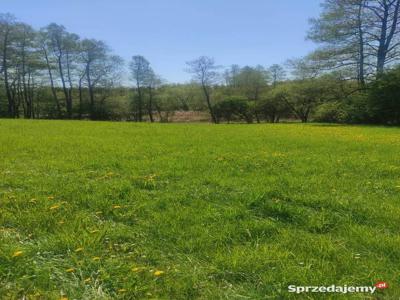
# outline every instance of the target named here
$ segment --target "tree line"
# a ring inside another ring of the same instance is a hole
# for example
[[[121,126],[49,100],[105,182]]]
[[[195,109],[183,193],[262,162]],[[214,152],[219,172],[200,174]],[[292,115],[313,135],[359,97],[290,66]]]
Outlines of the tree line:
[[[154,121],[169,122],[176,111],[203,111],[208,113],[211,122],[278,122],[285,120],[356,123],[400,124],[400,70],[398,66],[400,55],[400,0],[325,0],[319,17],[311,20],[307,38],[318,44],[318,48],[307,56],[267,67],[233,65],[227,68],[219,67],[212,58],[205,56],[187,62],[186,71],[192,75],[192,82],[184,84],[171,84],[162,79],[153,69],[149,61],[141,55],[136,55],[128,62],[129,84],[125,79],[125,63],[122,58],[114,54],[105,42],[94,39],[84,39],[73,33],[68,32],[64,26],[53,23],[37,31],[29,25],[18,21],[11,14],[0,14],[0,116],[14,118],[38,118],[71,119]]]

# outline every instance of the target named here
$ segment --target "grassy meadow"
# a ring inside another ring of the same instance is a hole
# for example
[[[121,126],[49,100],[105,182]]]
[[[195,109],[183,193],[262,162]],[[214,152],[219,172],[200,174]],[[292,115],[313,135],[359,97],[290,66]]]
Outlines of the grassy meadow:
[[[398,299],[400,295],[400,128],[287,124],[266,125],[156,124],[116,123],[107,122],[0,120],[0,299],[299,299],[298,295],[288,293],[288,285],[372,285],[383,279],[390,287],[373,295],[303,295],[303,299]]]

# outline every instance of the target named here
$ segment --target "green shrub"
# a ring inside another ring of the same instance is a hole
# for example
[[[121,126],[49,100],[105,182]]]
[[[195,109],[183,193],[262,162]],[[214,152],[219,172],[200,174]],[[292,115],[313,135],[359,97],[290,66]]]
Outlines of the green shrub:
[[[391,125],[400,125],[400,67],[397,68],[379,76],[377,80],[370,85],[369,96],[369,110],[371,114],[371,121],[375,123],[381,123]]]
[[[314,121],[318,122],[335,123],[340,123],[344,122],[347,118],[347,114],[344,107],[343,103],[339,102],[329,102],[321,104],[317,107],[315,113],[313,117]]]
[[[251,123],[253,119],[252,109],[247,100],[239,98],[232,97],[217,103],[213,106],[213,110],[218,121],[226,120],[228,123],[234,120],[242,120],[248,122],[246,123]]]
[[[271,90],[265,97],[257,106],[257,111],[260,116],[264,119],[271,123],[275,123],[279,122],[281,118],[287,117],[291,115],[290,109],[283,99],[283,95],[279,91]]]

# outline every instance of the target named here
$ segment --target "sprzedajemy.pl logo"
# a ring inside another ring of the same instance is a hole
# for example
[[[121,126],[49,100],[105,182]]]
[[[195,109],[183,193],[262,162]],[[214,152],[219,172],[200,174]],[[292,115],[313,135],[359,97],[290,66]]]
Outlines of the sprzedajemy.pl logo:
[[[344,294],[351,293],[368,293],[372,294],[376,292],[377,289],[384,289],[388,288],[388,283],[381,281],[372,286],[353,286],[343,285],[341,286],[337,285],[323,286],[304,286],[288,285],[288,292],[297,294],[304,293],[340,293]]]

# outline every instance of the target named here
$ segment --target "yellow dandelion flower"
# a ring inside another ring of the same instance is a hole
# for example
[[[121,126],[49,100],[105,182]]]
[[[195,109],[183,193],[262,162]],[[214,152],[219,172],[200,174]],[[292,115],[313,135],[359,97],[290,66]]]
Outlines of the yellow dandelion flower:
[[[153,273],[155,277],[156,275],[157,277],[162,275],[166,272],[160,270],[157,270]]]
[[[23,252],[24,251],[17,251],[13,253],[12,257],[17,257],[22,256]]]
[[[70,268],[66,269],[67,274],[68,273],[72,273],[75,272],[75,269],[73,268]]]
[[[91,278],[86,278],[84,281],[84,283],[88,283],[91,282]]]
[[[133,267],[131,270],[134,272],[139,272],[144,270],[146,268],[144,267]]]
[[[85,249],[82,247],[80,247],[76,249],[75,250],[76,253],[81,252]]]
[[[119,289],[118,292],[120,293],[124,293],[128,291],[125,289]]]
[[[49,208],[51,210],[55,210],[61,207],[59,206],[61,205],[56,204],[58,205],[54,205]]]
[[[119,205],[113,205],[113,206],[114,209],[118,209],[122,207]]]
[[[272,155],[274,157],[282,157],[287,156],[283,153],[279,152],[273,152]]]
[[[94,257],[91,259],[94,261],[99,261],[100,259],[100,257],[96,257],[98,256]]]

